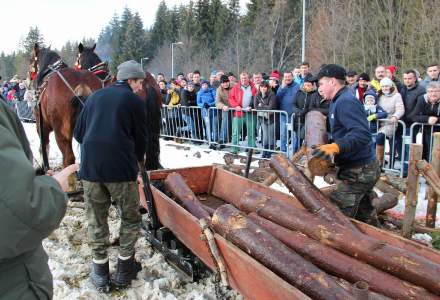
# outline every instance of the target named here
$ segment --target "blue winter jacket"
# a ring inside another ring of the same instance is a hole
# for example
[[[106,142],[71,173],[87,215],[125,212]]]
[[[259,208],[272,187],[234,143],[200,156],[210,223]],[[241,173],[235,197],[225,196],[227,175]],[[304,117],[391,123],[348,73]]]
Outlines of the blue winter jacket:
[[[359,167],[372,162],[375,158],[375,154],[370,146],[372,139],[364,107],[358,99],[353,94],[348,87],[344,87],[337,93],[330,104],[329,115],[329,119],[331,131],[331,139],[340,147],[340,153],[335,158],[335,163],[342,168],[350,168]]]
[[[289,119],[293,112],[293,109],[295,101],[295,97],[300,86],[294,82],[293,82],[284,88],[281,87],[278,89],[276,97],[278,105],[278,109],[281,110],[285,111],[288,113]]]
[[[212,88],[210,87],[205,90],[201,88],[197,94],[197,106],[202,108],[202,115],[203,117],[207,116],[208,109],[207,109],[205,104],[207,104],[209,108],[210,107],[214,107],[215,105],[216,91]]]

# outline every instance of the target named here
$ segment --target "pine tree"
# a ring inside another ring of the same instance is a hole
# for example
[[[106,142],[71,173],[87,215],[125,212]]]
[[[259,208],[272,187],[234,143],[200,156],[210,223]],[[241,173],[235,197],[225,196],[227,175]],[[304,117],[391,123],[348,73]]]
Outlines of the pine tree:
[[[160,4],[156,13],[156,19],[151,31],[151,37],[149,43],[153,49],[152,50],[155,54],[159,48],[163,45],[165,41],[171,41],[173,32],[173,27],[172,18],[171,14],[166,5],[165,1],[162,0]]]
[[[111,64],[114,70],[117,66],[124,61],[124,53],[123,55],[124,44],[126,43],[127,31],[130,20],[133,18],[133,14],[129,8],[125,7],[120,20],[119,25],[119,29],[117,43],[115,44],[113,49],[112,64]]]
[[[44,46],[44,39],[37,26],[33,27],[30,27],[29,31],[26,37],[22,42],[22,43],[21,47],[26,54],[30,54],[32,51],[36,42],[37,43],[42,47]]]
[[[146,39],[145,32],[143,28],[143,24],[141,19],[138,13],[135,14],[128,23],[128,24],[125,36],[125,41],[123,45],[121,57],[122,61],[130,60],[132,59],[138,61],[143,57],[146,57]]]

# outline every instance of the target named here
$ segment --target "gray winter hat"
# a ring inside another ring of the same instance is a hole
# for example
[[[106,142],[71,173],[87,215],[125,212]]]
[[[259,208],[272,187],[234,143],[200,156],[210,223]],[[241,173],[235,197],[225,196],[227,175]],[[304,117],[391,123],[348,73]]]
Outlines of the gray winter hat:
[[[133,60],[129,60],[120,64],[117,68],[118,69],[117,74],[117,80],[137,79],[142,78],[142,79],[146,78],[145,74],[142,69],[140,65],[140,64]]]

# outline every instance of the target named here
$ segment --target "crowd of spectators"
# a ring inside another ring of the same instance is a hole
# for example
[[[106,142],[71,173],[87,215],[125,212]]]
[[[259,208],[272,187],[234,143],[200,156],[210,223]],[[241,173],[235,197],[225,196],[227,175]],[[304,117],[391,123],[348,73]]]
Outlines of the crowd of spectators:
[[[251,74],[243,72],[237,77],[231,72],[226,73],[222,70],[213,71],[208,78],[203,78],[198,70],[185,74],[181,73],[167,81],[162,73],[156,76],[163,95],[163,103],[169,111],[167,115],[167,126],[174,129],[167,134],[174,136],[184,135],[195,140],[205,139],[210,142],[211,148],[218,148],[232,142],[231,152],[238,153],[240,138],[247,141],[247,147],[256,148],[256,139],[261,138],[262,157],[270,157],[271,151],[276,150],[286,152],[289,144],[294,151],[298,148],[304,137],[304,123],[307,112],[315,110],[327,116],[329,109],[330,101],[322,97],[308,62],[303,62],[292,70],[281,74],[276,69],[266,74],[258,72]],[[373,134],[372,149],[383,147],[388,139],[394,159],[399,160],[402,155],[402,135],[410,135],[410,127],[414,122],[426,124],[423,131],[424,158],[429,158],[431,139],[431,132],[440,131],[440,121],[440,81],[438,64],[429,64],[426,69],[426,76],[422,79],[418,71],[414,69],[405,70],[397,77],[398,69],[392,65],[378,65],[371,76],[366,72],[357,72],[353,70],[347,70],[346,85],[365,107],[365,116],[368,120]],[[292,141],[287,127],[292,129],[297,135]],[[269,111],[282,111],[279,115],[267,113]],[[175,113],[177,107],[181,110],[181,114]],[[198,110],[190,110],[189,107],[198,107]],[[379,153],[378,160],[383,160]],[[177,126],[171,126],[172,121]]]

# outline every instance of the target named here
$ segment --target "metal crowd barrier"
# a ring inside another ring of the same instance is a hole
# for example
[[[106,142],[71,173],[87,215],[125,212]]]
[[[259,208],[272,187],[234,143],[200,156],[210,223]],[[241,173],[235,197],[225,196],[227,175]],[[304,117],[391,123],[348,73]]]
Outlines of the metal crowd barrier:
[[[35,122],[35,118],[33,112],[33,107],[35,106],[36,102],[37,101],[17,101],[16,100],[15,105],[16,112],[20,120],[27,122]]]
[[[432,125],[425,123],[413,123],[410,127],[410,141],[423,145],[423,159],[424,159],[431,163],[432,157],[433,133],[436,132],[440,132],[440,124],[436,124]]]
[[[212,145],[219,146],[220,148],[231,147],[232,152],[237,152],[242,149],[253,149],[257,151],[261,151],[283,153],[287,153],[289,145],[284,146],[280,144],[280,131],[287,137],[288,129],[285,125],[281,130],[280,119],[287,120],[287,113],[283,111],[269,110],[244,110],[240,111],[234,108],[229,108],[226,111],[215,107],[203,108],[194,106],[190,107],[178,106],[168,106],[164,105],[161,110],[161,117],[162,121],[161,132],[162,137],[179,139],[205,143]]]
[[[393,173],[401,177],[406,176],[407,164],[407,160],[408,152],[404,150],[408,140],[405,134],[406,132],[406,125],[403,121],[399,120],[397,122],[393,122],[389,119],[380,119],[375,121],[376,131],[372,133],[373,142],[372,145],[372,151],[376,152],[376,138],[383,128],[388,134],[391,130],[391,135],[389,134],[385,136],[385,152],[389,154],[384,156],[384,160],[382,164],[382,170],[389,173]],[[371,128],[371,121],[370,123],[370,130]]]

